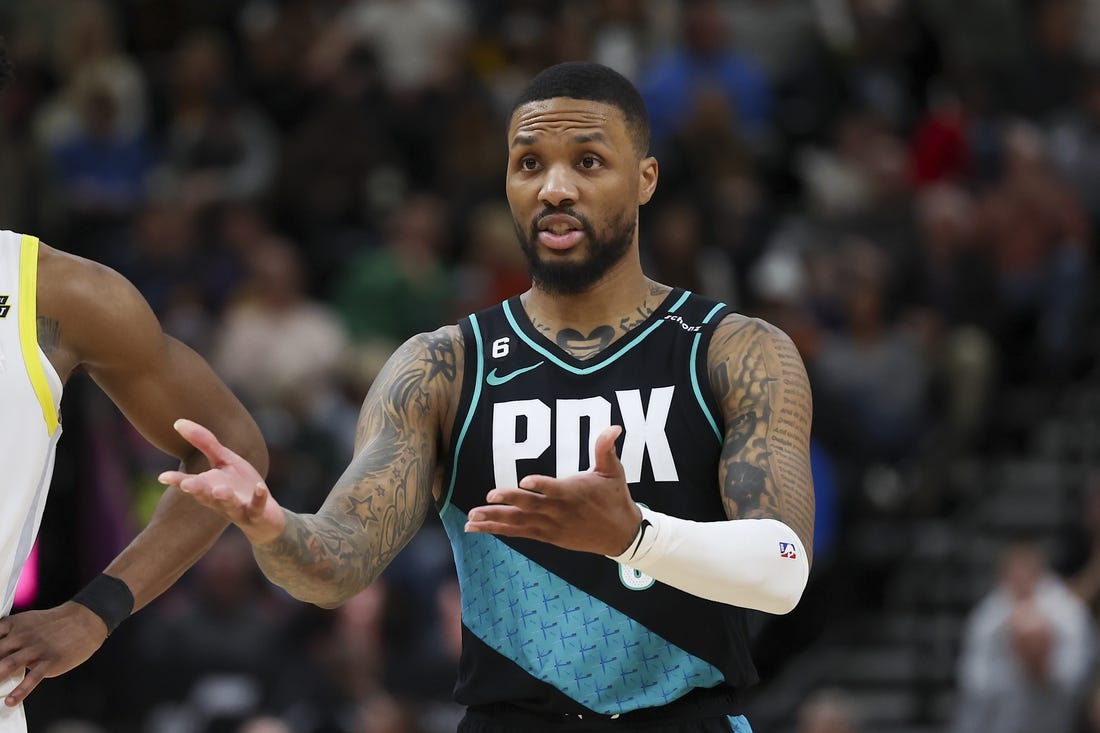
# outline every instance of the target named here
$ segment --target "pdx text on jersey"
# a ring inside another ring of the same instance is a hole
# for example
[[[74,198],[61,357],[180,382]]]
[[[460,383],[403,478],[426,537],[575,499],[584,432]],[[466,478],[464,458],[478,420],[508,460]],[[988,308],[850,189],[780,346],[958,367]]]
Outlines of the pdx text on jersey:
[[[602,395],[579,399],[556,399],[552,405],[540,399],[514,400],[494,403],[492,421],[494,474],[497,486],[518,486],[518,461],[539,458],[553,445],[557,478],[582,472],[582,429],[584,421],[588,421],[588,434],[593,438],[612,424],[612,401]],[[675,390],[674,386],[655,387],[650,392],[647,411],[643,406],[642,389],[617,390],[613,396],[625,434],[620,458],[629,484],[640,481],[644,454],[648,453],[654,479],[660,482],[679,480],[666,432],[666,426]],[[591,446],[583,446],[587,453]]]

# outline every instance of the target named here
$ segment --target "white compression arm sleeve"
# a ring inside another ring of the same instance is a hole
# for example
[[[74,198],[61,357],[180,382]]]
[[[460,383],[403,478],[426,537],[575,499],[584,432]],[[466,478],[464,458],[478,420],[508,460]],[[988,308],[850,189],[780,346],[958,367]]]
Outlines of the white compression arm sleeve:
[[[638,534],[624,553],[610,559],[646,574],[663,583],[696,596],[732,605],[778,614],[788,613],[796,606],[808,581],[809,565],[805,550],[794,531],[784,523],[771,519],[757,519],[699,522],[672,517],[639,505],[643,518]]]

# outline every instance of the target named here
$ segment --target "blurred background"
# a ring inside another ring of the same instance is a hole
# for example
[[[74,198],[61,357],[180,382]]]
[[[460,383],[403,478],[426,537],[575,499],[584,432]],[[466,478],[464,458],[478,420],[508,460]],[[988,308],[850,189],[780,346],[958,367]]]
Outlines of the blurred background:
[[[652,278],[724,300],[787,330],[807,363],[815,395],[813,460],[818,506],[815,567],[803,603],[789,617],[755,617],[754,653],[764,681],[746,698],[756,733],[1082,733],[1100,731],[1100,669],[1094,640],[1100,603],[1100,332],[1094,245],[1100,214],[1100,0],[0,0],[0,28],[17,65],[17,81],[0,99],[0,223],[120,270],[142,290],[170,332],[203,353],[252,410],[272,448],[271,485],[290,509],[315,510],[350,456],[358,405],[394,345],[528,287],[503,192],[506,117],[514,94],[539,70],[561,60],[589,59],[610,65],[636,82],[649,106],[661,176],[657,197],[643,209],[642,252]],[[240,534],[233,529],[175,588],[127,622],[85,666],[40,686],[26,705],[32,733],[436,733],[453,730],[461,711],[451,703],[460,613],[449,545],[432,517],[381,580],[339,610],[324,611],[295,602],[261,577]],[[78,375],[65,391],[64,430],[50,502],[16,610],[60,603],[100,570],[143,524],[160,493],[154,477],[172,462],[141,440],[90,382]]]

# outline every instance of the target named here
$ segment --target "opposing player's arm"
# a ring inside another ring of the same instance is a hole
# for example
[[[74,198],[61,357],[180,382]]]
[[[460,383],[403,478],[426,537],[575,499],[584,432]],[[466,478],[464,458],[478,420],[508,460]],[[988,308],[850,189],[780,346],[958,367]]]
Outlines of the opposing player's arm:
[[[39,259],[37,309],[39,344],[64,375],[82,365],[135,426],[150,442],[180,459],[183,470],[199,471],[207,466],[205,457],[171,428],[177,417],[188,416],[215,426],[235,448],[264,473],[268,456],[259,430],[242,405],[193,351],[165,334],[146,302],[129,282],[107,267],[42,246]],[[173,486],[166,490],[149,524],[80,596],[81,602],[68,602],[54,608],[20,613],[0,621],[0,680],[25,669],[25,678],[4,698],[7,705],[19,704],[44,677],[58,676],[83,662],[100,647],[108,632],[108,622],[114,625],[161,593],[195,562],[225,528],[225,517],[196,503]]]
[[[707,353],[711,387],[720,405],[725,428],[718,478],[728,521],[696,522],[662,514],[641,506],[642,524],[632,543],[615,560],[674,587],[711,600],[772,613],[786,613],[796,607],[808,579],[813,527],[814,499],[809,467],[810,395],[805,371],[793,344],[781,331],[760,320],[731,315],[717,326]]]
[[[360,412],[354,457],[316,515],[286,513],[286,529],[273,541],[256,545],[253,552],[267,577],[297,598],[325,607],[336,607],[372,582],[417,532],[431,504],[444,432],[442,428],[458,386],[461,363],[460,332],[453,326],[411,338],[393,354],[370,389]]]
[[[206,424],[222,436],[225,443],[265,474],[268,456],[261,432],[245,408],[199,355],[177,340],[164,334],[158,320],[140,293],[121,275],[102,265],[44,247],[40,260],[39,317],[40,332],[51,335],[97,383],[133,425],[151,444],[180,459],[183,471],[196,472],[209,467],[204,456],[172,429],[174,421],[182,416]],[[170,487],[164,493],[149,524],[107,569],[106,573],[124,580],[134,594],[134,609],[141,608],[175,582],[213,542],[226,525],[225,519]]]
[[[731,314],[718,325],[711,341],[708,360],[711,388],[720,404],[726,427],[718,479],[726,512],[731,519],[772,519],[784,523],[796,533],[806,557],[811,559],[815,502],[810,466],[809,446],[812,411],[811,392],[803,363],[791,339],[777,327],[760,320]]]

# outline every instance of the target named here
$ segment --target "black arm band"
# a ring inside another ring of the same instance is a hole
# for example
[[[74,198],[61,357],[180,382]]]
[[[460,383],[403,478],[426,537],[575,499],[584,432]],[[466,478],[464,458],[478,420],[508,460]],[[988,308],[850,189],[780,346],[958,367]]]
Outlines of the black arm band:
[[[91,581],[72,598],[74,602],[84,605],[104,621],[109,635],[133,612],[134,597],[125,582],[112,576],[100,574]]]

